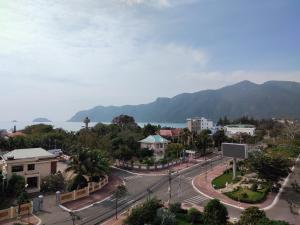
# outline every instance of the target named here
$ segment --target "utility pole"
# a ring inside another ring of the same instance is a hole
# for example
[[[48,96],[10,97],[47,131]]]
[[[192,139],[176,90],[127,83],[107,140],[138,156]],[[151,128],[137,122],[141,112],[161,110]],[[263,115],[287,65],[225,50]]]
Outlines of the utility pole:
[[[168,190],[169,194],[169,198],[168,203],[170,207],[171,201],[171,196],[172,198],[171,191],[171,187],[172,177],[171,170],[169,170],[169,186]]]
[[[182,175],[179,175],[179,184],[178,197],[180,198],[182,195],[182,186],[181,181]]]

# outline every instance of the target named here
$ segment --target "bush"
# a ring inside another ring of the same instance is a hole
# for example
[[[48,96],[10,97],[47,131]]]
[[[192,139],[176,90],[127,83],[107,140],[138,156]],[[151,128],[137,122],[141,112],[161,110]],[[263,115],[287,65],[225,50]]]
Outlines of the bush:
[[[154,221],[154,224],[161,225],[161,224],[166,225],[176,225],[176,219],[175,214],[171,212],[167,209],[163,208],[159,208],[157,211],[157,213],[156,217]]]
[[[65,189],[65,181],[63,175],[60,173],[62,172],[59,172],[55,174],[52,174],[42,179],[41,186],[41,191],[44,192],[52,192],[61,191]]]
[[[83,175],[76,175],[71,181],[68,186],[68,191],[71,191],[84,188],[85,187],[89,184],[88,183],[86,179]]]
[[[252,183],[251,190],[252,191],[256,192],[258,188],[258,186],[255,182],[253,185]]]
[[[25,185],[25,178],[22,176],[18,176],[20,175],[13,174],[9,180],[8,183],[7,191],[10,196],[17,196],[23,192]]]
[[[219,200],[215,199],[211,200],[210,200],[206,206],[204,208],[204,217],[206,222],[211,225],[223,225],[227,224],[228,216],[228,212],[226,207],[222,204],[221,204]]]
[[[203,223],[204,221],[204,220],[203,216],[201,212],[194,208],[190,208],[188,211],[188,215],[189,221],[190,222],[193,224]]]
[[[250,207],[248,208],[242,212],[240,218],[240,222],[238,222],[242,225],[246,225],[251,224],[254,222],[252,221],[257,221],[261,219],[266,218],[265,212],[256,207]]]
[[[181,208],[181,203],[173,203],[175,204],[171,204],[169,208],[172,213],[179,214],[186,214],[187,212],[187,210]]]

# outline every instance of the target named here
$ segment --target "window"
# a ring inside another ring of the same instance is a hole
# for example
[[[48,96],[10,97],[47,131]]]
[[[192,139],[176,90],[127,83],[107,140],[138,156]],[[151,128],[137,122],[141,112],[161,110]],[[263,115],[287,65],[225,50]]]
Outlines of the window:
[[[28,171],[33,170],[35,170],[35,164],[28,164],[27,169]]]
[[[18,172],[22,172],[23,170],[23,165],[15,165],[17,166],[12,166],[12,173]]]
[[[38,186],[38,177],[31,177],[27,178],[27,180],[28,188],[37,188]]]

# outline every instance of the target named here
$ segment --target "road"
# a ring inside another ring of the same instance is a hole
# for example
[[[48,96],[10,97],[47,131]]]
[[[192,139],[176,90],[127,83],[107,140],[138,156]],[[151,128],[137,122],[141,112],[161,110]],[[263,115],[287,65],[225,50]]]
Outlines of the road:
[[[123,211],[145,200],[149,194],[158,198],[165,202],[169,200],[169,175],[152,176],[146,175],[136,175],[123,171],[114,169],[113,173],[121,177],[125,180],[128,191],[128,195],[119,201],[119,211]],[[218,157],[207,163],[201,163],[186,170],[179,173],[173,173],[171,177],[171,202],[182,202],[199,205],[203,207],[209,199],[195,191],[192,186],[192,179],[196,176],[202,173],[221,163],[225,163],[224,159]],[[93,225],[98,224],[114,216],[115,212],[115,199],[110,198],[105,201],[82,211],[76,213],[81,219],[75,223],[82,225]],[[266,213],[273,219],[280,219],[280,213],[277,212],[282,206],[284,200],[281,199],[277,205]],[[48,224],[65,225],[72,224],[69,214],[65,214],[64,218],[54,223],[45,223]],[[226,206],[231,217],[239,218],[241,210],[230,206]],[[287,218],[291,217],[286,209],[285,216]],[[151,190],[150,193],[146,190]]]

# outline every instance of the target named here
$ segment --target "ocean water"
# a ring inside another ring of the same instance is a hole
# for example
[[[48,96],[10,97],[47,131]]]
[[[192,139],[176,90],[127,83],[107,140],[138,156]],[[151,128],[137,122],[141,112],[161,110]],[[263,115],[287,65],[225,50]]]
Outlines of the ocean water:
[[[52,125],[56,128],[61,128],[68,131],[77,131],[83,128],[84,124],[81,122],[69,122],[63,121],[65,122],[58,122],[42,123]],[[13,128],[15,124],[17,128],[17,130],[21,130],[25,128],[26,126],[31,125],[38,124],[40,123],[28,122],[21,121],[15,122],[1,122],[0,120],[0,130],[3,129],[10,131],[12,131]],[[142,122],[137,124],[141,127],[149,123],[153,125],[159,125],[162,127],[184,128],[186,125],[185,123],[168,123]],[[91,127],[97,124],[97,122],[92,122],[88,125]],[[110,122],[101,122],[104,124],[110,124]]]

